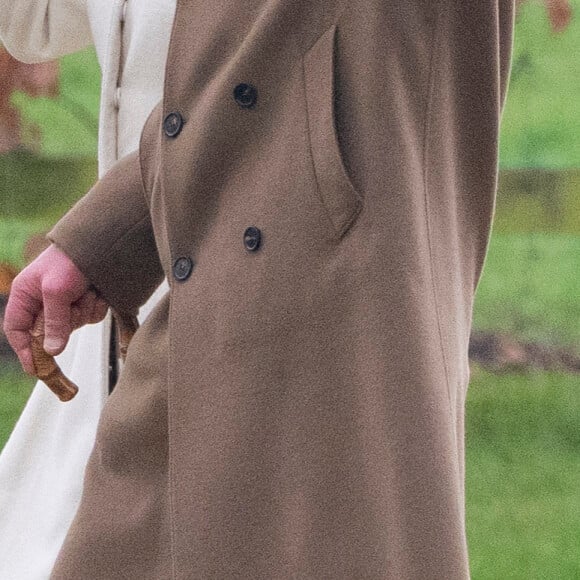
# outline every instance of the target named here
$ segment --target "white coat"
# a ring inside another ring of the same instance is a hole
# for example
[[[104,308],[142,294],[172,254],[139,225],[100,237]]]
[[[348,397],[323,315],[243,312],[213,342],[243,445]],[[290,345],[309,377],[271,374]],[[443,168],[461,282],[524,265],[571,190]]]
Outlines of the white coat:
[[[109,318],[100,324],[84,327],[74,333],[64,353],[57,358],[65,373],[81,387],[74,401],[63,405],[43,383],[37,383],[0,457],[0,577],[4,580],[34,580],[48,578],[59,550],[80,502],[85,466],[94,441],[97,424],[108,393],[108,346],[110,323]],[[98,152],[99,176],[104,175],[117,160],[137,147],[142,127],[149,113],[162,96],[164,70],[175,6],[175,0],[0,0],[0,39],[8,51],[19,60],[32,63],[54,59],[94,44],[102,73]],[[165,281],[141,311],[141,322],[167,288]]]

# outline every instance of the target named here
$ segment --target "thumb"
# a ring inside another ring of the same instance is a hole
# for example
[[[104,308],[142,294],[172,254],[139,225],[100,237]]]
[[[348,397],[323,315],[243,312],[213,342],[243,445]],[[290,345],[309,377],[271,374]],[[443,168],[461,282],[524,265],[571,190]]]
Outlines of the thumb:
[[[58,291],[50,287],[43,288],[44,331],[45,334],[43,348],[49,354],[54,356],[60,354],[64,349],[72,332],[71,323],[72,314],[71,301],[67,293],[62,291]]]

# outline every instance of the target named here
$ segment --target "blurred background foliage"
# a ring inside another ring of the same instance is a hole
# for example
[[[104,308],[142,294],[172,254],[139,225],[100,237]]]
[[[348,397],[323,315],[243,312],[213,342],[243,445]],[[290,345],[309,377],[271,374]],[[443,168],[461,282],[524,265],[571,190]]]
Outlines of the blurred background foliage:
[[[502,119],[502,128],[500,142],[500,169],[517,167],[561,169],[580,168],[580,115],[577,104],[580,93],[580,27],[579,14],[580,2],[574,0],[568,3],[572,9],[572,16],[564,29],[556,33],[547,18],[546,3],[538,0],[521,3],[518,13],[511,73],[508,90],[509,94]]]
[[[100,94],[100,70],[94,50],[90,49],[60,58],[60,93],[54,98],[32,96],[23,91],[15,91],[12,95],[12,102],[22,114],[26,125],[34,125],[39,128],[42,138],[39,145],[34,145],[35,152],[45,157],[58,160],[64,158],[91,156],[96,156],[98,135],[98,122]],[[29,145],[25,136],[24,143]]]
[[[580,0],[531,0],[519,3],[512,68],[500,139],[500,170],[495,219],[483,273],[476,295],[473,323],[474,337],[483,336],[487,348],[471,359],[471,380],[467,394],[466,439],[466,479],[468,536],[473,579],[580,579],[580,260],[580,25],[578,19]],[[41,97],[21,89],[12,93],[9,100],[22,119],[22,147],[0,155],[0,262],[18,267],[25,265],[25,249],[32,233],[45,231],[93,184],[97,174],[96,156],[100,77],[94,50],[89,50],[61,59],[58,95]],[[12,359],[0,347],[0,448],[4,445],[32,390],[33,380],[23,375]],[[547,369],[537,352],[558,351],[569,363],[567,368]]]

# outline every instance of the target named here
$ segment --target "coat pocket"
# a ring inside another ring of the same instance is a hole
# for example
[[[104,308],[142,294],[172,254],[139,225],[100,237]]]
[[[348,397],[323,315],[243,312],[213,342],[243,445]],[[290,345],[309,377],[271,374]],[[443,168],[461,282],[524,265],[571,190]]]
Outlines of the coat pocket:
[[[354,223],[363,206],[363,197],[356,189],[348,174],[343,160],[335,122],[335,74],[336,60],[335,49],[337,25],[334,24],[324,32],[303,56],[304,78],[310,149],[319,196],[338,237],[342,238]]]

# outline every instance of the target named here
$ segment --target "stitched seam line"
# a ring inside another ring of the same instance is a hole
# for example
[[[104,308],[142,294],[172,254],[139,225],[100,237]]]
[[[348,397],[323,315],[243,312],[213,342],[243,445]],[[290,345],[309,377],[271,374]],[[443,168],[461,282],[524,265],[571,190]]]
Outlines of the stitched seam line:
[[[434,64],[436,60],[435,56],[439,53],[441,41],[440,24],[442,10],[445,3],[444,0],[440,0],[436,16],[433,35],[434,35],[433,49],[430,57],[428,77],[428,90],[423,129],[423,180],[425,220],[427,232],[429,255],[431,284],[435,309],[439,340],[446,381],[449,412],[452,411],[451,405],[450,384],[447,358],[444,345],[440,316],[440,308],[438,300],[432,244],[432,236],[431,227],[429,219],[428,180],[427,173],[427,161],[429,150],[428,146],[433,95],[435,84]]]
[[[149,213],[142,218],[136,222],[126,231],[122,234],[117,237],[102,253],[92,260],[92,263],[98,263],[102,261],[112,254],[115,247],[116,247],[126,239],[136,229],[144,222],[150,218]]]

